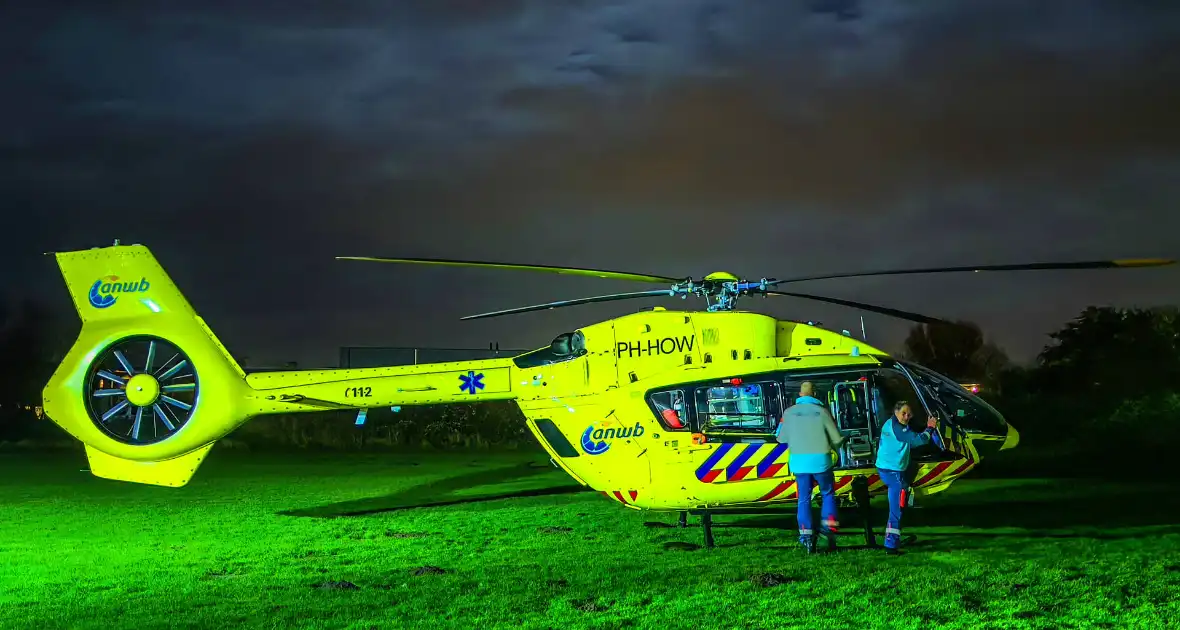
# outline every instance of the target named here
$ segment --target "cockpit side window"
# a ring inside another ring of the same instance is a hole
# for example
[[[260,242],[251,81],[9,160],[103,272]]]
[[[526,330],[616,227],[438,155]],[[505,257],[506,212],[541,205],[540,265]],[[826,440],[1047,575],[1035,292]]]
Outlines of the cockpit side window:
[[[648,401],[661,424],[669,431],[690,431],[689,418],[685,403],[685,395],[683,389],[673,389],[650,393],[648,397]]]

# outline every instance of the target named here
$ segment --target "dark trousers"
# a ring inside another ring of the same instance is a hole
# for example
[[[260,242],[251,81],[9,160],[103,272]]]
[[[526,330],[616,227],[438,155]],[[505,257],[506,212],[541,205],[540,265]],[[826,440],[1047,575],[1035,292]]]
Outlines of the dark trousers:
[[[813,488],[818,484],[822,500],[821,515],[822,520],[821,531],[825,533],[833,532],[838,525],[834,472],[829,471],[822,473],[795,473],[798,495],[798,521],[800,536],[806,536],[813,535],[812,503],[811,501]]]
[[[902,513],[908,498],[904,494],[909,491],[908,480],[903,472],[882,469],[878,469],[878,475],[888,488],[888,495],[889,513],[886,530],[885,547],[891,549],[896,549],[900,547]]]

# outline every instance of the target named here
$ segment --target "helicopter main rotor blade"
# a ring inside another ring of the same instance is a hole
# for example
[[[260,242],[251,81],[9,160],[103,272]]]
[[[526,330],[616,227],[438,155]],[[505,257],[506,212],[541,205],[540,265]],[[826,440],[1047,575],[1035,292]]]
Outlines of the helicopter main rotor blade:
[[[776,286],[781,284],[814,280],[874,276],[958,272],[1053,270],[1105,269],[1149,267],[1172,265],[1177,261],[1169,259],[1119,259],[1117,260],[1090,261],[1055,263],[1039,263],[946,267],[890,270],[820,275],[785,279],[768,282],[768,286]]]
[[[793,297],[813,300],[840,305],[877,313],[925,324],[942,324],[950,322],[920,314],[879,306],[817,295],[768,290],[765,294]]]
[[[375,262],[421,264],[447,266],[508,269],[533,271],[621,280],[675,284],[685,279],[647,274],[593,269],[536,265],[424,258],[395,258],[348,256],[338,256],[336,260],[349,260]]]
[[[649,291],[622,293],[559,301],[480,314],[462,317],[461,320],[467,320],[493,317],[572,306],[591,303],[613,301],[648,297],[671,296],[675,294],[670,290],[652,290]]]

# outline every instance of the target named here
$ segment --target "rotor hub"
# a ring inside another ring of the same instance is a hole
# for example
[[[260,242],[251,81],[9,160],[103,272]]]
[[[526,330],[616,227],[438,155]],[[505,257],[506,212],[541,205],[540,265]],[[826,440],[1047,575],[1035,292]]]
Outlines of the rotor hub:
[[[707,301],[707,312],[732,311],[739,297],[756,294],[764,295],[773,280],[764,278],[757,281],[744,281],[734,274],[727,272],[712,272],[698,281],[687,279],[672,286],[671,290],[673,295],[678,295],[683,298],[692,295],[703,298]]]
[[[735,282],[739,280],[737,276],[729,272],[715,271],[705,276],[702,280],[717,282]]]
[[[128,402],[137,407],[148,407],[154,404],[159,398],[161,391],[160,383],[152,374],[142,373],[133,376],[127,381],[126,394]]]

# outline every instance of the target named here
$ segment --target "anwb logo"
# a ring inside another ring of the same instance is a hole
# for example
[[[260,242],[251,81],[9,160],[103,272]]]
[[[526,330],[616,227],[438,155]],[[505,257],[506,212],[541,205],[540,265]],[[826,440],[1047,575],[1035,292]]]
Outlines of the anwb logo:
[[[96,308],[107,308],[116,303],[119,294],[130,293],[145,293],[150,287],[150,283],[144,278],[138,281],[121,282],[118,276],[111,276],[97,280],[91,287],[88,296],[89,303]]]
[[[581,438],[581,448],[589,455],[596,455],[604,453],[609,450],[611,442],[616,439],[638,437],[644,434],[644,429],[638,421],[634,427],[622,428],[596,428],[592,425],[587,428]]]

